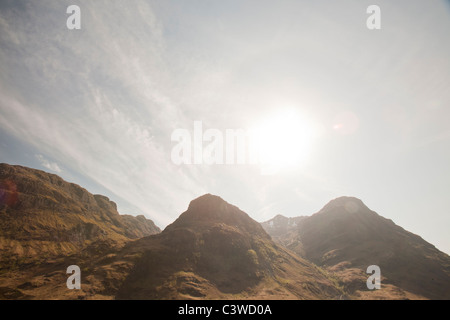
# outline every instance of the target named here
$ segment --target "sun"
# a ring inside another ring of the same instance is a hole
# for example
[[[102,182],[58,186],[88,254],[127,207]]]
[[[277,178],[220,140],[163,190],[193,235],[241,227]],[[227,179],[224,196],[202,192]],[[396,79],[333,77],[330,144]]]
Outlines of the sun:
[[[298,168],[304,165],[307,161],[310,155],[312,146],[317,133],[317,129],[314,122],[294,109],[290,109],[277,112],[267,117],[251,129],[251,138],[257,149],[259,162],[265,169],[268,174],[277,172],[284,169]]]

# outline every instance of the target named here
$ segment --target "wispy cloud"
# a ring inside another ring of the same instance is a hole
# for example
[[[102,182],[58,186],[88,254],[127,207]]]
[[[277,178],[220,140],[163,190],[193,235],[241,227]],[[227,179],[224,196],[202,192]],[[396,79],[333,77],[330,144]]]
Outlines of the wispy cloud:
[[[4,80],[0,89],[0,124],[4,130],[34,146],[45,154],[98,183],[131,203],[162,226],[169,223],[183,210],[191,199],[206,191],[195,179],[196,170],[181,170],[170,163],[170,133],[177,123],[183,122],[181,114],[166,93],[168,86],[163,84],[165,75],[161,31],[156,18],[147,2],[137,1],[138,11],[118,2],[100,2],[81,4],[84,23],[80,34],[70,32],[66,29],[55,24],[55,6],[27,4],[28,11],[17,17],[39,26],[40,31],[10,26],[14,23],[12,11],[7,11],[0,22],[6,26],[1,40],[6,46],[3,52],[16,48],[18,39],[29,45],[21,47],[20,53],[16,58],[8,53],[9,62],[18,66],[14,69],[6,70],[15,78],[27,89],[16,95],[6,89]],[[45,167],[52,171],[61,172],[57,165],[39,155],[35,158]],[[167,200],[177,193],[177,201]],[[43,23],[45,16],[50,23]],[[26,77],[31,73],[39,76]],[[116,24],[119,19],[121,27]]]
[[[61,173],[62,171],[56,162],[52,162],[45,158],[44,157],[44,156],[40,154],[36,154],[38,155],[35,155],[36,159],[39,161],[42,166],[52,171],[56,172]]]

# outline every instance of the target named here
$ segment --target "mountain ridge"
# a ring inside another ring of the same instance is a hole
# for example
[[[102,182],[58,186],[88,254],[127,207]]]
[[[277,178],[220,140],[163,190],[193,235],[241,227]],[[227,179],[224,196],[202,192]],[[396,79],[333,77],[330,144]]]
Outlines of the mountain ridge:
[[[142,217],[122,216],[117,211],[117,205],[107,197],[102,195],[94,195],[78,185],[67,182],[57,175],[21,166],[13,166],[1,163],[0,169],[0,257],[4,256],[3,260],[34,259],[41,254],[57,255],[61,253],[68,254],[76,252],[96,241],[113,241],[119,246],[129,240],[160,232],[159,228],[152,221]]]
[[[341,197],[330,201],[314,215],[289,218],[280,215],[260,224],[239,208],[212,194],[205,194],[191,201],[183,213],[162,231],[143,216],[120,215],[114,202],[104,196],[91,194],[84,188],[67,182],[56,175],[25,167],[0,164],[0,299],[450,299],[450,258],[432,245],[371,210],[359,199],[352,197]],[[65,271],[68,265],[78,265],[82,271],[82,290],[68,290],[65,285],[67,278]],[[366,268],[370,265],[380,265],[382,289],[371,291],[366,288]]]

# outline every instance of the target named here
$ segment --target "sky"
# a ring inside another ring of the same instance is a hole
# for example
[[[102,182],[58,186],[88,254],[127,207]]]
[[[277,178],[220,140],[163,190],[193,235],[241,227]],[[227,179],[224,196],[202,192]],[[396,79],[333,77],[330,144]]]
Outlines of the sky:
[[[446,1],[349,1],[234,1],[116,1],[43,1],[0,0],[0,162],[23,165],[54,173],[95,193],[104,194],[117,203],[121,214],[143,214],[163,228],[186,210],[191,200],[206,193],[216,194],[246,212],[257,221],[265,221],[278,214],[289,216],[310,215],[318,211],[329,201],[340,196],[357,196],[371,209],[406,229],[421,236],[442,251],[450,253],[450,58],[450,3]],[[261,164],[178,164],[173,161],[173,151],[179,142],[173,140],[173,133],[180,128],[194,135],[194,122],[201,122],[204,130],[225,137],[227,130],[258,128],[264,154],[275,157],[275,170],[264,171]],[[81,11],[81,30],[68,30],[66,7],[77,4]],[[381,30],[368,30],[367,6],[377,4],[381,10]]]

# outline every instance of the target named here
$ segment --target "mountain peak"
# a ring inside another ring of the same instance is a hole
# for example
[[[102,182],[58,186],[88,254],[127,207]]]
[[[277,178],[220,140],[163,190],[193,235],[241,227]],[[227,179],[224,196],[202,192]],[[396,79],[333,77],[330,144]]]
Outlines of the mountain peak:
[[[238,218],[246,218],[250,219],[247,214],[242,211],[237,207],[230,204],[218,196],[214,195],[208,193],[195,199],[191,201],[186,212],[179,217],[196,221],[209,221],[220,222],[237,223],[236,219],[237,220],[241,220]]]
[[[338,208],[342,209],[346,212],[351,214],[357,212],[370,210],[361,200],[355,197],[346,196],[342,196],[332,200],[325,205],[321,211],[321,212],[333,210],[333,211]]]
[[[207,193],[191,201],[188,207],[188,210],[194,210],[200,208],[212,208],[216,209],[219,207],[228,205],[228,203],[220,197],[209,193]]]
[[[195,229],[202,229],[209,228],[216,225],[224,225],[254,234],[258,234],[264,237],[269,237],[258,222],[254,220],[244,212],[237,207],[228,203],[220,197],[208,193],[191,201],[186,212],[181,214],[177,220],[166,228],[165,231],[172,230],[176,228],[183,228],[187,227]]]

